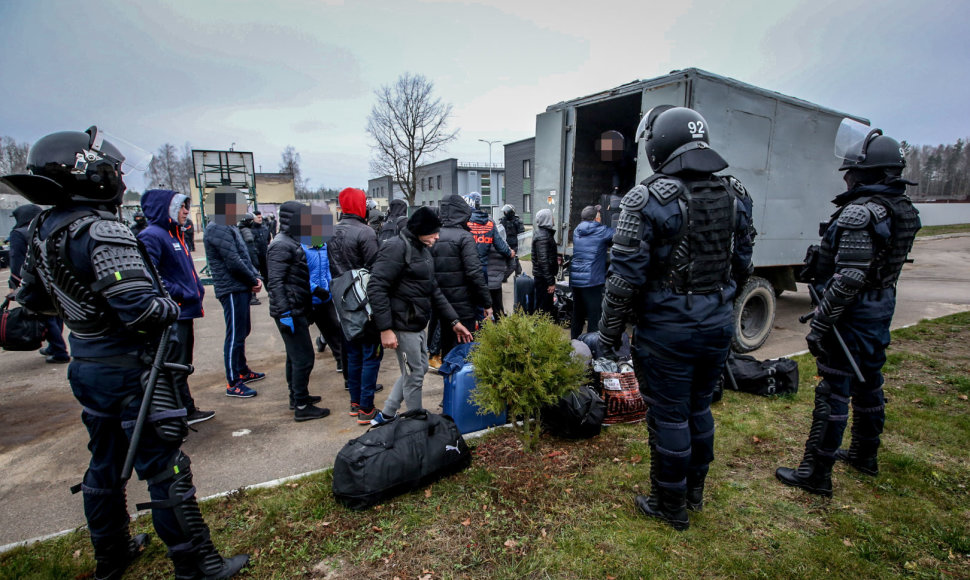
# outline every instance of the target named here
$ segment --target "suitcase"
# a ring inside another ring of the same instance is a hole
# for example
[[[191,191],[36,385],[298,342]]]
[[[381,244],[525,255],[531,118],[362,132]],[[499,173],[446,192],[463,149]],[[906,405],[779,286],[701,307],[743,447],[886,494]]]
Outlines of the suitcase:
[[[482,415],[478,414],[478,407],[470,400],[471,392],[476,385],[473,373],[474,367],[470,364],[464,364],[459,371],[445,376],[444,381],[443,413],[453,418],[461,433],[463,434],[481,430],[489,427],[506,424],[506,413],[504,410],[500,415],[492,414]]]
[[[348,442],[338,454],[334,463],[332,488],[335,499],[350,509],[362,510],[404,493],[414,490],[443,477],[464,470],[471,463],[471,452],[450,417],[430,413],[422,408],[398,415],[386,423],[371,428],[361,436]]]

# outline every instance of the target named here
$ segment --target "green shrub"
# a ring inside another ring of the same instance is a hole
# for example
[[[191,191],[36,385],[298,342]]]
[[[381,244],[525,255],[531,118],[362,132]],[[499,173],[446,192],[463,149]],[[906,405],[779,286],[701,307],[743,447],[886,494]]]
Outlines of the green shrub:
[[[474,366],[477,386],[472,395],[473,402],[478,405],[482,413],[500,413],[505,408],[526,450],[531,450],[541,432],[540,412],[543,406],[555,403],[562,397],[582,386],[585,376],[585,361],[572,356],[572,346],[560,327],[556,326],[548,316],[536,314],[530,315],[517,311],[493,324],[486,324],[477,335],[478,344],[470,353],[470,361]],[[516,418],[523,420],[520,426],[515,422]]]

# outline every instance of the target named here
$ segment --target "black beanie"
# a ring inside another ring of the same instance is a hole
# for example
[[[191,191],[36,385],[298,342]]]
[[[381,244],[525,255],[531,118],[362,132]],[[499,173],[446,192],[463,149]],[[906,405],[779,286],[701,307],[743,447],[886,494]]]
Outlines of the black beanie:
[[[416,209],[407,222],[407,227],[410,232],[416,236],[421,236],[435,233],[440,230],[442,223],[434,210],[427,206],[423,206]]]

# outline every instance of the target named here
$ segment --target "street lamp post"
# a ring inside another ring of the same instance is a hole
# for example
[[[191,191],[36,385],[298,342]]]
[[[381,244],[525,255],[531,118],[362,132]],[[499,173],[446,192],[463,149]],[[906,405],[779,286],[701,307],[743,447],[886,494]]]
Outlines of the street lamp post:
[[[489,148],[489,179],[490,195],[494,189],[493,176],[492,169],[492,161],[491,148],[493,144],[497,143],[501,143],[501,140],[492,140],[478,139],[478,141],[483,142],[488,144]],[[495,199],[501,204],[501,195],[500,190],[495,195]]]

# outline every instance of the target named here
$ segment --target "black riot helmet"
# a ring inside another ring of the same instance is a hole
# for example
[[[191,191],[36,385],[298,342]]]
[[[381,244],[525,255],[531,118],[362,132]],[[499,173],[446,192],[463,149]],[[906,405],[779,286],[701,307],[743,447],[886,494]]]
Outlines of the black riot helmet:
[[[727,167],[727,163],[710,146],[707,122],[701,114],[689,108],[661,105],[650,110],[644,117],[637,131],[637,140],[645,140],[645,152],[652,169],[656,172],[674,174],[686,170],[709,173],[719,171]]]
[[[126,157],[93,125],[86,132],[74,131],[57,132],[43,137],[31,146],[27,158],[28,175],[11,175],[3,177],[4,181],[34,203],[45,205],[60,205],[73,203],[120,204],[126,187],[122,178],[122,166]]]
[[[870,169],[885,168],[902,170],[906,166],[904,149],[899,142],[892,138],[884,135],[880,129],[873,129],[861,143],[858,151],[853,152],[845,157],[839,170],[843,171],[851,169]]]

